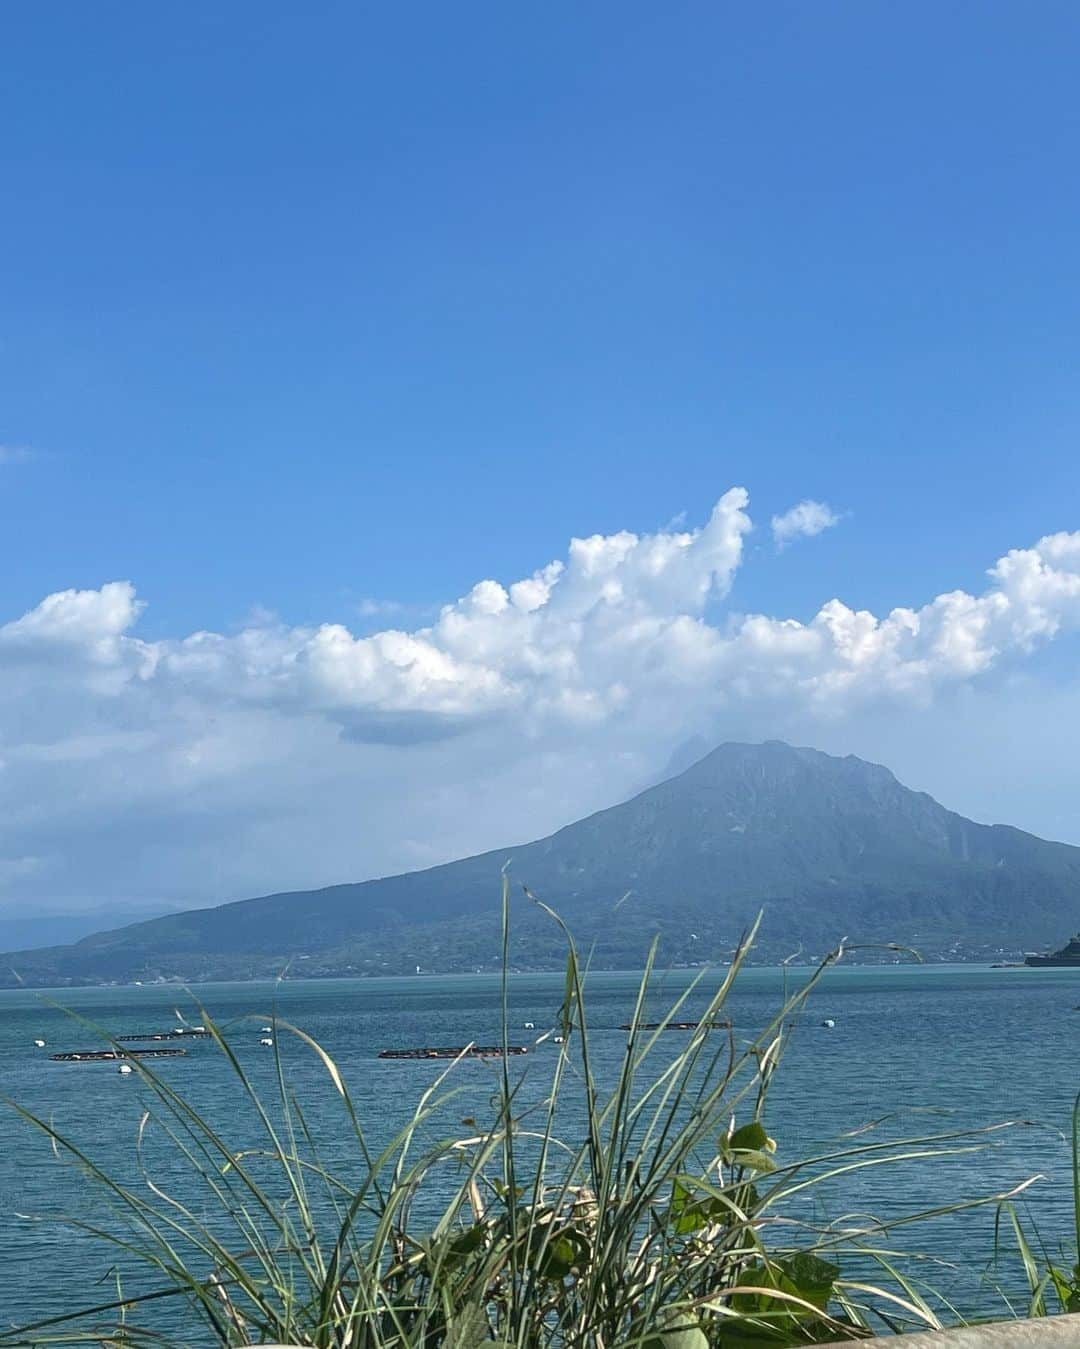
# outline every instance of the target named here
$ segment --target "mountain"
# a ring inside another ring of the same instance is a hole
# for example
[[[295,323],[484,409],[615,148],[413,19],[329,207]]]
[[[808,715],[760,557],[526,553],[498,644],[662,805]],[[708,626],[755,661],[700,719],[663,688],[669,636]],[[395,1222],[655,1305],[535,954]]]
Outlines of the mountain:
[[[1043,840],[1008,826],[976,824],[903,785],[885,767],[779,743],[722,745],[673,778],[538,841],[416,872],[313,891],[285,893],[171,915],[84,938],[70,945],[0,956],[0,983],[80,983],[116,979],[253,977],[277,973],[288,961],[293,974],[380,973],[410,970],[491,968],[498,960],[500,872],[509,860],[515,884],[513,959],[532,968],[559,962],[560,940],[553,923],[520,892],[519,881],[564,915],[580,939],[596,943],[596,963],[610,966],[638,964],[652,934],[660,931],[666,960],[711,960],[729,948],[763,905],[766,910],[765,953],[788,954],[800,944],[818,953],[841,938],[910,942],[939,952],[958,945],[969,952],[1030,947],[1074,929],[1080,912],[1080,848]]]
[[[18,948],[22,950],[54,946],[60,942],[71,942],[83,936],[101,931],[103,927],[121,922],[131,923],[159,916],[167,907],[162,905],[140,910],[114,911],[96,910],[67,913],[28,914],[24,916],[9,916],[0,918],[0,948]]]

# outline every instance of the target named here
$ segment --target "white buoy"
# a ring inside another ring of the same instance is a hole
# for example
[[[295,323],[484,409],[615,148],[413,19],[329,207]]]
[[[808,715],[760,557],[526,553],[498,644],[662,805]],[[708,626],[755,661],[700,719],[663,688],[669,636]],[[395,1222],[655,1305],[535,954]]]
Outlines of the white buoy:
[[[132,1067],[127,1064],[121,1064],[118,1070],[119,1073],[123,1075],[130,1075],[133,1071]]]
[[[272,1038],[268,1037],[260,1038],[260,1044],[264,1046],[273,1046],[274,1042]]]
[[[826,1018],[822,1023],[823,1028],[832,1029],[835,1027],[835,1020],[830,1018]]]
[[[44,1039],[39,1038],[34,1040],[34,1045],[39,1048],[45,1047],[46,1043]]]

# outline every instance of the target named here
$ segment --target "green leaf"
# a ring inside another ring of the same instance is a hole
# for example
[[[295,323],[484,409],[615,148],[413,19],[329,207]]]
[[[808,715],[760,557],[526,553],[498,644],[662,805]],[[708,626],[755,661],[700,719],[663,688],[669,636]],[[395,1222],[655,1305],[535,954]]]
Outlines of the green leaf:
[[[776,1165],[769,1155],[776,1150],[775,1141],[769,1136],[760,1120],[755,1119],[733,1131],[729,1138],[721,1142],[725,1160],[730,1164],[766,1173],[776,1170]]]
[[[584,1237],[571,1229],[558,1234],[548,1243],[539,1267],[542,1276],[549,1279],[560,1281],[570,1275],[575,1267],[581,1263],[588,1250],[588,1244]]]
[[[832,1294],[835,1281],[840,1273],[839,1267],[808,1252],[799,1252],[779,1262],[782,1273],[780,1285],[786,1291],[791,1292],[824,1311]]]
[[[760,1150],[766,1150],[771,1142],[763,1126],[759,1120],[754,1120],[733,1131],[730,1137],[726,1140],[725,1149],[729,1151]]]
[[[762,1173],[769,1173],[777,1170],[777,1164],[766,1152],[747,1149],[740,1149],[739,1151],[730,1153],[728,1158],[731,1164],[739,1166]]]
[[[705,1226],[729,1222],[732,1217],[731,1208],[720,1199],[707,1195],[697,1197],[683,1181],[676,1180],[673,1187],[669,1216],[672,1228],[676,1233],[684,1235],[698,1230]]]
[[[718,1342],[726,1349],[761,1349],[765,1346],[791,1345],[790,1326],[774,1330],[765,1325],[759,1326],[737,1323],[732,1320],[729,1327],[728,1321],[724,1323],[723,1338]],[[814,1342],[805,1335],[800,1335],[799,1343]]]
[[[449,1248],[454,1254],[469,1254],[479,1248],[483,1240],[483,1232],[481,1227],[477,1224],[465,1230],[457,1235],[451,1240]]]
[[[446,1323],[444,1349],[512,1349],[512,1342],[492,1340],[488,1318],[483,1308],[474,1304],[467,1304],[456,1311],[452,1318]]]
[[[800,1299],[821,1312],[825,1312],[840,1270],[837,1266],[807,1252],[798,1252],[792,1256],[769,1264],[759,1263],[744,1270],[741,1280],[744,1284],[773,1289]],[[770,1298],[767,1294],[737,1294],[730,1301],[734,1309],[754,1315],[769,1313],[775,1318],[778,1313],[791,1323],[805,1324],[811,1313],[783,1299]]]
[[[792,1339],[793,1325],[791,1321],[773,1328],[764,1325],[740,1324],[733,1322],[724,1322],[723,1338],[718,1342],[725,1349],[764,1349],[768,1346],[785,1349],[793,1344],[835,1344],[837,1331],[835,1325],[822,1321],[813,1324],[803,1321],[795,1332],[797,1339]],[[862,1334],[852,1337],[862,1340]]]
[[[704,1224],[704,1219],[692,1211],[693,1207],[692,1194],[688,1187],[680,1180],[675,1180],[673,1187],[672,1198],[669,1210],[669,1217],[675,1232],[684,1233],[696,1230]]]
[[[482,1247],[484,1239],[484,1230],[480,1224],[476,1224],[456,1234],[447,1241],[442,1263],[447,1268],[453,1268]]]
[[[708,1338],[698,1322],[687,1312],[671,1312],[661,1316],[655,1332],[643,1341],[642,1349],[708,1349],[709,1343]]]

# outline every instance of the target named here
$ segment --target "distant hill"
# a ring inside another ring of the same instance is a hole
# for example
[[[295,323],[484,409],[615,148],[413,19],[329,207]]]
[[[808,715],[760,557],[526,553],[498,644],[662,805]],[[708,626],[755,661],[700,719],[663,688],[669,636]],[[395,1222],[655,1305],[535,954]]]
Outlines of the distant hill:
[[[596,943],[596,963],[611,966],[638,964],[653,933],[662,933],[664,959],[681,962],[714,959],[728,949],[762,905],[767,911],[765,952],[821,951],[841,938],[911,942],[940,952],[958,943],[964,953],[1021,948],[1054,940],[1077,927],[1080,916],[1080,848],[1043,840],[1008,826],[975,824],[900,784],[888,769],[860,760],[769,742],[722,745],[677,776],[541,840],[402,875],[304,892],[285,893],[171,915],[83,938],[74,944],[0,956],[0,983],[78,983],[108,980],[243,978],[277,973],[288,961],[294,974],[316,975],[489,968],[496,962],[501,868],[510,860],[512,876],[562,913],[583,940]],[[529,968],[558,963],[561,947],[552,923],[515,888],[514,961]]]
[[[100,910],[65,913],[30,914],[0,918],[0,949],[28,949],[53,946],[60,942],[70,943],[85,935],[101,931],[103,927],[122,922],[130,923],[149,920],[168,910],[166,904],[134,910],[104,911]]]

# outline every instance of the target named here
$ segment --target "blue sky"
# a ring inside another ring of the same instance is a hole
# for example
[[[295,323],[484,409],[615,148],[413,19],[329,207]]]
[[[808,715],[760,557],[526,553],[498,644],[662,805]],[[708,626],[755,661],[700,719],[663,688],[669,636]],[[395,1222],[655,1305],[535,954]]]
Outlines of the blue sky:
[[[257,601],[298,622],[348,617],[357,595],[441,603],[486,574],[515,576],[559,551],[572,533],[656,527],[683,509],[699,517],[727,484],[744,481],[769,512],[814,495],[853,512],[845,529],[802,560],[748,577],[746,599],[808,615],[826,590],[877,609],[975,579],[1004,548],[1065,526],[1080,483],[1076,370],[1079,109],[1074,86],[1080,19],[1073,5],[770,6],[604,4],[569,10],[321,5],[310,11],[263,3],[169,11],[151,6],[24,6],[8,17],[2,62],[5,286],[0,324],[0,437],[42,451],[34,466],[5,476],[4,611],[22,610],[49,590],[132,575],[152,604],[144,622],[155,632],[235,622]]]
[[[283,5],[18,7],[7,16],[0,60],[3,291],[0,316],[0,620],[14,622],[52,593],[130,580],[146,606],[122,631],[148,644],[176,642],[203,628],[228,636],[277,614],[283,627],[418,628],[485,577],[508,584],[565,555],[570,537],[700,527],[729,487],[747,487],[754,521],[737,574],[708,598],[707,614],[759,613],[809,622],[830,598],[882,615],[959,588],[978,595],[999,556],[1080,524],[1077,355],[1080,104],[1075,93],[1080,14],[1069,4],[626,4],[579,7]],[[655,771],[683,735],[780,730],[831,747],[882,752],[882,720],[791,726],[783,715],[718,719],[712,704],[697,724],[622,728],[591,750],[594,766],[632,742],[622,774],[576,769],[580,794],[532,783],[517,815],[494,819],[512,835],[618,795]],[[339,879],[491,842],[448,809],[428,841],[334,846],[318,866],[303,857],[286,881]],[[73,813],[0,841],[20,887],[33,872],[42,903],[91,902],[71,887]],[[1027,717],[1034,694],[1003,691],[1009,679],[1041,679],[1069,698],[1076,643],[1049,643],[1033,665],[1021,641],[975,692]],[[938,754],[937,694],[920,712],[925,751],[900,766],[989,814],[996,802],[953,766],[969,740]],[[838,526],[777,553],[767,520],[808,497],[843,515]],[[440,741],[441,791],[451,798],[488,760],[458,733],[457,757]],[[136,699],[119,716],[88,710],[79,725],[146,737],[158,723]],[[1016,793],[995,804],[1031,826],[1067,833],[1068,816]],[[272,862],[203,886],[199,898],[272,883]],[[382,760],[335,767],[328,793],[388,772]],[[158,837],[118,806],[98,835]],[[1025,722],[1015,744],[1028,747],[1028,786],[1045,770],[1043,745]],[[404,801],[422,767],[396,758]],[[159,815],[166,834],[183,813],[183,791]],[[236,779],[234,809],[262,811]],[[394,728],[417,709],[394,702]]]

